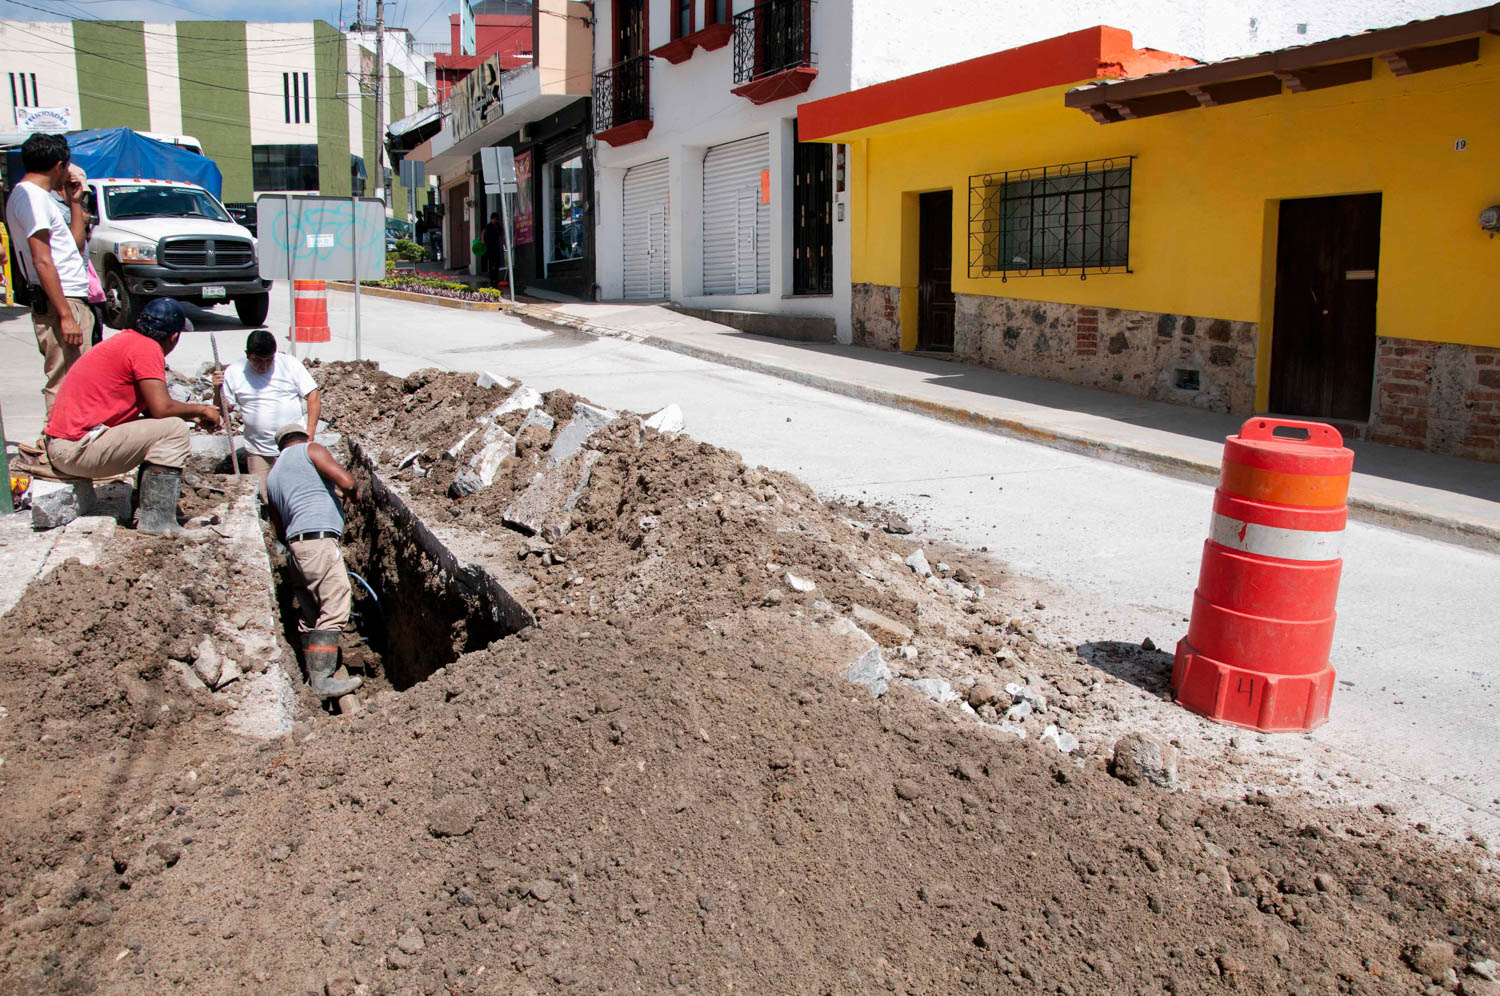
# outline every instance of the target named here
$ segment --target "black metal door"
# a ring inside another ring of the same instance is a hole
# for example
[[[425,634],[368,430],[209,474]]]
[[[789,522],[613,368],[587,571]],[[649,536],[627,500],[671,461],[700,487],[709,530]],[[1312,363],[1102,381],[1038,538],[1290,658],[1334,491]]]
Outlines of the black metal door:
[[[617,62],[623,62],[632,58],[645,55],[647,51],[647,42],[645,8],[645,0],[617,0]]]
[[[801,295],[823,295],[833,293],[832,256],[832,146],[827,144],[797,142],[794,148],[794,246],[793,293]]]
[[[954,326],[955,304],[951,285],[952,265],[952,228],[953,198],[951,190],[919,195],[919,256],[918,349],[932,351],[952,351],[954,343]]]
[[[1270,392],[1270,410],[1282,414],[1365,421],[1370,417],[1376,349],[1375,329],[1381,194],[1283,200],[1279,210],[1278,249]]]

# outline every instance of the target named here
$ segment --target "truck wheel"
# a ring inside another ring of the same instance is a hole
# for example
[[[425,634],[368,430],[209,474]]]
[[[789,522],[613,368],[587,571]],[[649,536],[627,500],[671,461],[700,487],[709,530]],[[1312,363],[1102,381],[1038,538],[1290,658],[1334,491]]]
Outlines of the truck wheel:
[[[236,312],[242,324],[249,326],[262,326],[268,313],[270,296],[267,292],[262,294],[241,296],[234,298]]]
[[[117,267],[111,267],[106,270],[103,282],[105,297],[103,304],[107,324],[116,329],[124,329],[132,327],[138,318],[141,300],[131,293],[123,274]]]

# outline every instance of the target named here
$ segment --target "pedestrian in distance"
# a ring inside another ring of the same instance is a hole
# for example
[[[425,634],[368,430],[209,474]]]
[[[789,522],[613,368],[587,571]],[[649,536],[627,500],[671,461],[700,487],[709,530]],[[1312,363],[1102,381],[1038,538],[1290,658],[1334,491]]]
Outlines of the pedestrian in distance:
[[[6,220],[29,297],[37,346],[44,360],[44,404],[49,414],[56,400],[58,389],[69,369],[91,345],[95,319],[88,306],[89,279],[85,256],[88,213],[85,204],[87,189],[84,171],[71,165],[71,153],[64,135],[32,134],[22,145],[23,174],[6,203]]]
[[[497,287],[500,283],[500,273],[504,264],[503,256],[504,248],[504,230],[499,214],[492,212],[482,232],[483,243],[485,248],[484,257],[488,270],[488,278],[491,285]]]
[[[165,357],[175,348],[182,332],[193,329],[178,301],[160,297],[147,303],[133,328],[118,333],[83,355],[66,374],[44,429],[44,449],[53,468],[64,474],[93,481],[118,475],[137,467],[137,530],[151,535],[181,537],[190,535],[176,519],[182,471],[189,454],[189,419],[205,429],[217,428],[221,419],[217,407],[179,403],[169,396],[165,380]]]
[[[318,386],[301,361],[290,353],[278,352],[276,339],[268,330],[256,329],[247,336],[244,360],[213,372],[214,403],[222,401],[237,409],[243,422],[247,471],[258,478],[263,494],[266,477],[278,458],[279,449],[275,439],[277,429],[291,422],[305,421],[307,440],[314,441],[321,408],[321,396]]]
[[[271,520],[279,538],[289,550],[289,560],[299,577],[298,598],[302,608],[299,625],[309,686],[322,698],[336,698],[359,688],[362,678],[334,679],[339,663],[339,637],[350,616],[352,595],[349,577],[339,546],[346,521],[335,488],[346,501],[358,500],[358,484],[325,446],[312,441],[303,423],[293,422],[279,428],[274,435],[280,453],[266,480],[266,494]]]

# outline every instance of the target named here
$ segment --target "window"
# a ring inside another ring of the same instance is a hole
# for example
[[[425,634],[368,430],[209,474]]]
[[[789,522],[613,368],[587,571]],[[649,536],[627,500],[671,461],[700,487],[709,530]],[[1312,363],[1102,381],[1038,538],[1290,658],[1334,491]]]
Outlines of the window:
[[[351,195],[357,197],[365,197],[367,176],[363,157],[350,154]]]
[[[283,78],[285,122],[289,124],[311,124],[309,73],[283,72]]]
[[[319,190],[318,148],[317,144],[294,144],[290,145],[257,145],[252,147],[252,183],[255,191],[315,191]]]
[[[549,163],[547,167],[548,191],[547,246],[549,264],[583,258],[583,214],[585,190],[584,163],[581,150],[563,158]]]
[[[12,72],[9,75],[13,107],[19,108],[41,106],[37,91],[36,73]]]
[[[979,175],[970,178],[968,271],[971,277],[1001,277],[1125,270],[1129,268],[1129,224],[1132,157],[1117,158]]]
[[[112,219],[167,217],[200,218],[216,221],[231,221],[230,217],[215,199],[206,191],[188,187],[143,184],[128,186],[109,186],[105,188],[106,213]]]
[[[672,30],[672,38],[684,37],[693,33],[694,29],[694,6],[697,0],[671,0],[671,8],[673,13]]]
[[[732,0],[705,0],[705,18],[707,24],[729,24],[733,15],[732,8]]]

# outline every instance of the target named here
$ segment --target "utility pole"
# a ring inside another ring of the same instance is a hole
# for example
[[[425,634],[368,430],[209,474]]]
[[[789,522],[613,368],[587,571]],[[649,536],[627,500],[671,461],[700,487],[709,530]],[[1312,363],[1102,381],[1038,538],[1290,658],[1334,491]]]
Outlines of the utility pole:
[[[386,73],[383,56],[384,14],[385,0],[376,0],[375,86],[374,91],[376,107],[376,183],[377,195],[385,204],[386,196],[386,182],[385,111],[384,98]]]

